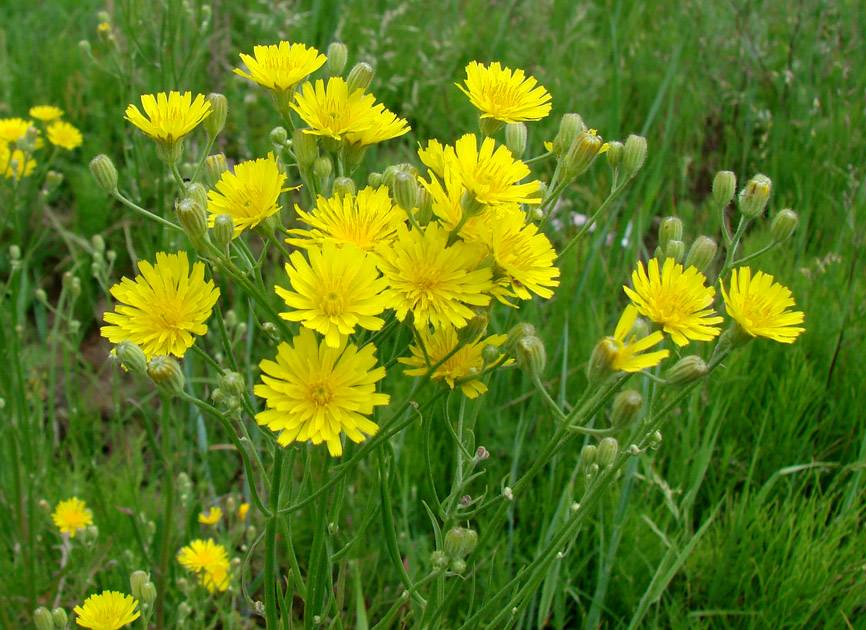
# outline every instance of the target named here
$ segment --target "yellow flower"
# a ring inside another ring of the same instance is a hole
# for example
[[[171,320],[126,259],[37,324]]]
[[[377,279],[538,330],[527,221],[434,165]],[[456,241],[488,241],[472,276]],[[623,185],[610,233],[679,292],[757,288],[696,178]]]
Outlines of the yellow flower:
[[[406,120],[398,117],[392,112],[378,104],[374,109],[370,127],[360,131],[350,131],[345,134],[345,140],[348,144],[358,147],[365,147],[398,137],[409,132],[410,128]]]
[[[125,111],[125,118],[149,137],[157,141],[159,147],[163,147],[166,155],[171,155],[177,148],[182,139],[212,113],[211,104],[206,100],[204,95],[198,94],[193,101],[192,93],[171,91],[168,95],[162,92],[155,95],[146,94],[141,96],[141,101],[145,114],[141,113],[137,106],[130,104]],[[179,156],[173,156],[175,161]]]
[[[301,322],[307,328],[317,331],[325,337],[325,343],[332,348],[340,347],[341,336],[353,334],[357,326],[369,330],[380,330],[384,324],[384,320],[377,316],[386,309],[386,301],[382,294],[388,283],[378,275],[375,258],[353,244],[337,245],[333,240],[325,242],[321,248],[311,248],[307,250],[309,264],[301,252],[293,252],[285,268],[294,292],[278,286],[274,289],[292,311],[279,314],[284,320]]]
[[[213,228],[215,217],[220,214],[229,214],[233,219],[235,228],[233,238],[238,237],[244,229],[253,228],[264,220],[280,211],[281,207],[278,203],[280,193],[299,188],[283,188],[287,176],[281,172],[273,153],[269,153],[267,157],[241,163],[236,165],[233,172],[225,171],[215,186],[216,190],[209,190],[208,197],[209,227]]]
[[[628,337],[629,332],[634,324],[638,314],[637,309],[629,303],[625,309],[615,329],[614,336],[606,338],[616,350],[616,354],[611,366],[613,370],[631,372],[637,372],[646,368],[654,367],[670,354],[669,350],[662,350],[637,356],[638,354],[654,346],[663,341],[664,337],[662,331],[656,331],[641,339],[637,339],[635,335]]]
[[[483,340],[480,334],[474,341],[465,344],[436,369],[432,376],[433,380],[444,380],[452,390],[457,385],[468,398],[473,399],[489,390],[487,385],[478,378],[484,366],[482,351],[488,345],[499,347],[506,341],[508,335],[492,335]],[[436,364],[450,353],[459,343],[457,331],[452,326],[444,326],[431,333],[428,327],[418,331],[431,365]],[[423,350],[415,345],[410,345],[412,356],[398,359],[399,362],[411,367],[403,372],[410,376],[424,376],[428,369]],[[497,363],[504,359],[502,355]]]
[[[69,150],[75,149],[82,144],[82,136],[79,130],[71,124],[61,121],[50,123],[47,128],[47,137],[50,143],[56,146]]]
[[[70,538],[73,538],[78,530],[82,530],[93,523],[92,513],[86,506],[85,502],[73,496],[72,498],[59,502],[51,516],[54,523],[62,533],[69,533]]]
[[[198,522],[202,524],[213,525],[217,523],[221,520],[223,513],[219,507],[215,506],[211,506],[208,513],[200,513],[198,517]]]
[[[504,145],[496,148],[494,139],[489,137],[484,139],[479,152],[476,136],[472,134],[466,134],[456,142],[454,156],[448,165],[456,169],[462,183],[470,194],[479,204],[496,205],[504,203],[515,203],[538,204],[542,199],[536,195],[540,183],[536,180],[523,184],[517,183],[531,174],[529,168],[519,160],[514,160],[510,151]]]
[[[206,323],[220,294],[212,280],[204,281],[204,263],[196,262],[193,266],[191,276],[186,251],[174,254],[161,252],[156,254],[156,264],[152,265],[146,261],[139,261],[139,274],[133,281],[125,277],[111,288],[111,295],[120,302],[113,312],[105,312],[104,319],[109,325],[101,328],[101,334],[114,344],[127,339],[139,345],[148,359],[156,355],[172,355],[181,358],[194,341],[193,335],[206,334]]]
[[[731,272],[730,293],[726,292],[723,283],[721,289],[728,314],[736,321],[740,328],[753,337],[764,337],[783,343],[792,343],[806,329],[796,326],[804,321],[804,313],[800,311],[791,311],[786,309],[796,306],[790,290],[783,285],[773,282],[774,277],[759,271],[752,277],[750,267],[742,267]]]
[[[310,134],[330,137],[340,141],[346,133],[366,131],[372,127],[379,111],[374,107],[375,97],[371,94],[365,94],[363,89],[357,89],[350,96],[347,82],[339,76],[328,79],[327,88],[322,80],[317,80],[314,87],[311,83],[304,84],[299,92],[295,92],[295,102],[290,105],[311,128],[303,131]]]
[[[242,53],[238,54],[250,72],[248,73],[236,68],[234,73],[254,81],[260,85],[275,92],[285,92],[293,89],[307,76],[321,67],[326,61],[326,57],[313,47],[308,48],[304,44],[281,41],[278,45],[254,46],[253,56]]]
[[[197,575],[199,583],[211,593],[215,590],[224,591],[228,588],[228,571],[230,564],[226,549],[221,545],[216,543],[211,539],[197,539],[181,549],[177,556],[178,562],[188,570]]]
[[[134,610],[139,603],[132,596],[112,591],[105,591],[100,594],[88,597],[82,606],[77,606],[73,609],[77,616],[76,623],[80,626],[94,630],[117,630],[139,618],[140,612]]]
[[[284,446],[296,441],[302,442],[311,441],[316,445],[325,442],[331,456],[342,455],[341,431],[356,443],[364,440],[364,433],[371,436],[377,432],[378,425],[365,416],[373,413],[374,407],[388,404],[391,396],[376,392],[376,383],[385,377],[385,368],[376,366],[375,347],[370,343],[359,349],[343,338],[337,349],[317,342],[313,331],[303,327],[290,345],[284,342],[279,345],[276,361],[263,360],[260,364],[262,383],[255,386],[255,395],[266,399],[267,409],[255,415],[257,423],[279,433],[278,442]]]
[[[466,67],[467,77],[464,82],[466,87],[456,84],[461,91],[468,96],[472,104],[482,112],[481,118],[491,118],[507,123],[540,120],[548,115],[552,107],[550,95],[543,86],[537,86],[537,80],[531,76],[526,77],[522,69],[513,70],[506,67],[502,68],[499,62],[492,62],[489,68],[472,60]]]
[[[223,592],[228,588],[229,581],[228,566],[216,566],[208,570],[202,572],[198,575],[199,583],[212,593],[216,590]]]
[[[437,139],[432,139],[428,141],[427,147],[421,147],[419,142],[418,155],[423,164],[433,171],[437,177],[441,178],[445,177],[446,164],[449,159],[449,154],[453,157],[454,148],[447,145],[442,145]]]
[[[247,517],[250,507],[250,503],[241,503],[238,509],[238,517],[240,521],[245,521]]]
[[[448,247],[448,233],[436,223],[430,223],[425,230],[409,230],[404,226],[398,226],[397,238],[391,246],[378,251],[381,257],[379,266],[390,287],[385,294],[389,307],[395,310],[397,318],[401,321],[412,311],[416,328],[421,329],[431,323],[436,329],[449,324],[458,328],[464,326],[474,315],[469,306],[486,306],[490,301],[489,292],[494,289],[490,267],[478,268],[484,256],[479,245],[458,241]]]
[[[2,118],[0,121],[0,145],[4,141],[10,144],[14,144],[20,138],[26,135],[28,128],[34,125],[32,121],[19,118]]]
[[[29,115],[33,118],[46,122],[50,122],[64,116],[64,111],[56,106],[46,105],[38,105],[30,108]]]
[[[305,238],[288,238],[285,242],[300,247],[308,247],[321,245],[327,240],[333,240],[338,243],[352,243],[366,251],[371,251],[375,248],[389,243],[393,239],[397,225],[406,224],[406,212],[394,205],[388,193],[388,188],[383,186],[375,189],[368,186],[354,195],[345,194],[327,199],[318,195],[316,208],[310,213],[303,211],[299,206],[295,206],[299,221],[308,224],[312,229],[291,229],[288,233]]]
[[[0,172],[6,178],[10,178],[15,177],[19,178],[31,175],[36,166],[36,161],[31,158],[25,159],[24,154],[20,149],[15,149],[11,152],[5,143],[0,142]],[[13,169],[13,160],[17,166]]]
[[[714,288],[705,286],[705,276],[692,266],[685,270],[671,258],[666,259],[660,274],[657,259],[653,258],[648,263],[648,275],[640,261],[632,276],[634,289],[624,286],[624,290],[637,308],[638,312],[663,327],[677,345],[684,346],[691,340],[708,341],[719,335],[720,331],[715,325],[723,321],[722,317],[716,316],[712,306],[715,293]]]

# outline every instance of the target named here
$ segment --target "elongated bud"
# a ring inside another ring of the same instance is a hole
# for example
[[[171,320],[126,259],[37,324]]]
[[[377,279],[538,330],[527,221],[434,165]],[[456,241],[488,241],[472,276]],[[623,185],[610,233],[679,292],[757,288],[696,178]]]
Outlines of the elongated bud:
[[[446,534],[444,542],[444,552],[453,558],[464,558],[473,552],[477,545],[478,537],[476,532],[472,529],[459,526],[455,526],[449,530]]]
[[[345,44],[338,42],[332,42],[327,49],[327,67],[329,75],[333,77],[342,75],[347,64],[348,56],[348,50]]]
[[[771,179],[762,174],[757,174],[746,184],[745,188],[741,191],[738,199],[739,209],[744,216],[749,219],[753,219],[762,215],[770,196],[772,185]]]
[[[402,209],[408,211],[416,207],[418,195],[418,185],[416,179],[409,172],[400,172],[395,176],[394,181],[393,195],[396,202]]]
[[[646,159],[648,150],[647,147],[647,141],[644,137],[632,134],[628,136],[624,146],[622,165],[628,175],[633,176],[643,165]]]
[[[579,134],[564,157],[562,164],[567,178],[572,179],[586,172],[592,164],[598,155],[603,143],[603,139],[596,134],[594,130],[589,130]]]
[[[566,113],[562,117],[557,135],[554,139],[553,144],[553,153],[559,157],[569,150],[575,140],[579,135],[587,130],[587,128],[581,116],[575,113]]]
[[[487,309],[482,307],[472,307],[473,316],[464,327],[457,330],[458,339],[463,343],[472,343],[480,337],[484,335],[487,329],[489,317]]]
[[[65,610],[61,607],[57,607],[52,610],[52,615],[55,627],[59,630],[65,630],[68,626],[68,616]]]
[[[367,181],[368,185],[377,190],[383,183],[383,173],[373,172],[368,175]]]
[[[671,216],[663,218],[660,224],[658,234],[658,247],[664,252],[667,248],[669,242],[673,240],[681,241],[683,237],[683,223],[678,217]]]
[[[224,154],[220,153],[214,155],[208,156],[205,162],[203,171],[205,180],[210,188],[214,188],[221,178],[223,173],[228,170],[227,160]]]
[[[579,466],[584,472],[588,472],[591,466],[595,464],[597,459],[598,449],[595,445],[587,444],[582,447],[579,457]]]
[[[173,357],[159,356],[155,356],[147,363],[147,374],[156,385],[173,393],[177,394],[183,391],[185,384],[185,378],[182,370],[178,362]]]
[[[117,193],[118,177],[118,173],[111,159],[106,154],[100,154],[93,158],[89,164],[90,169],[97,183],[102,189],[110,194]]]
[[[540,338],[535,336],[524,337],[516,346],[515,351],[515,357],[518,367],[528,375],[540,377],[544,371],[546,363],[546,353],[544,345]]]
[[[46,194],[53,192],[61,185],[64,179],[63,174],[53,170],[49,170],[46,174],[43,191],[44,190]]]
[[[616,439],[612,437],[607,437],[602,439],[598,447],[597,457],[596,461],[601,468],[609,466],[614,462],[618,453],[618,443]]]
[[[526,150],[528,138],[528,130],[526,125],[521,121],[516,123],[507,123],[505,131],[505,140],[506,146],[511,152],[515,159],[520,159]]]
[[[610,337],[605,337],[597,343],[593,350],[590,360],[587,365],[587,378],[590,385],[594,385],[600,383],[613,373],[613,366],[618,354],[618,345],[615,340]]]
[[[313,165],[313,172],[320,180],[325,181],[328,179],[333,171],[333,163],[330,157],[324,156],[316,159]]]
[[[690,383],[706,375],[708,371],[708,367],[705,361],[700,357],[696,355],[690,355],[679,360],[666,374],[666,380],[669,385],[682,385]]]
[[[733,198],[736,191],[736,177],[734,173],[730,171],[720,171],[715,174],[712,186],[712,194],[713,200],[718,208],[724,208],[730,203]]]
[[[526,323],[520,323],[516,325],[508,332],[506,341],[503,347],[503,353],[514,357],[517,344],[526,337],[534,337],[538,335],[535,328],[532,324]]]
[[[12,261],[16,261],[20,260],[21,256],[21,248],[17,245],[14,244],[9,246],[9,257]]]
[[[433,215],[432,206],[432,197],[425,187],[417,187],[417,198],[416,202],[417,206],[416,220],[421,227],[426,227],[432,219]]]
[[[130,575],[130,581],[131,593],[135,599],[139,600],[143,599],[141,590],[143,585],[149,581],[149,575],[145,571],[137,570]]]
[[[154,603],[157,597],[157,591],[154,584],[150,581],[146,581],[141,587],[141,601],[146,604],[151,605]]]
[[[637,417],[643,405],[643,399],[640,393],[635,390],[625,390],[617,394],[612,405],[611,420],[613,427],[619,429],[627,426],[633,422]]]
[[[717,245],[715,241],[707,236],[701,235],[693,242],[685,261],[685,268],[694,267],[703,274],[715,257],[717,250]]]
[[[227,117],[228,104],[225,95],[218,93],[211,93],[205,98],[211,104],[211,113],[203,120],[203,126],[208,135],[213,138],[221,133],[225,125]]]
[[[335,197],[336,197],[348,194],[349,195],[356,195],[356,187],[353,179],[346,177],[339,177],[334,180],[333,193]]]
[[[235,228],[233,218],[227,214],[219,214],[214,219],[214,223],[212,229],[213,236],[216,243],[223,247],[227,246],[234,237]]]
[[[54,621],[50,611],[44,607],[39,607],[34,612],[33,617],[37,630],[54,630]]]
[[[310,168],[315,161],[319,156],[317,141],[317,136],[305,133],[302,129],[295,129],[293,133],[293,147],[296,160],[301,167],[305,169]]]
[[[269,138],[271,143],[277,147],[281,148],[287,143],[288,139],[288,133],[285,128],[281,126],[277,126],[270,131]]]
[[[771,224],[771,232],[772,236],[775,241],[783,241],[789,238],[794,232],[798,226],[799,220],[797,213],[789,209],[785,209],[776,214]]]
[[[672,258],[677,263],[682,263],[685,252],[685,243],[680,240],[672,240],[669,241],[665,250],[665,258]]]
[[[191,198],[180,200],[176,207],[176,212],[178,220],[185,232],[194,243],[206,233],[208,225],[207,214],[203,207],[195,200]]]
[[[123,340],[115,347],[115,355],[125,369],[134,374],[144,374],[147,369],[147,360],[145,354],[138,345],[131,341],[127,340]]]
[[[217,378],[218,387],[230,394],[236,396],[240,396],[246,391],[246,384],[242,375],[237,372],[228,371]]]
[[[201,206],[202,209],[206,209],[208,204],[207,190],[204,185],[197,183],[188,183],[185,187],[185,198],[191,199]]]
[[[366,90],[371,83],[375,73],[373,68],[369,63],[361,62],[355,65],[351,70],[347,78],[348,90],[349,95],[360,89]]]
[[[499,347],[493,344],[486,344],[482,349],[482,359],[485,364],[491,364],[498,360],[502,354]]]
[[[403,172],[409,173],[413,178],[417,177],[417,168],[408,163],[399,163],[387,167],[383,173],[382,178],[382,184],[387,186],[392,197],[394,196],[395,183],[397,175]]]
[[[608,150],[606,153],[606,158],[608,163],[611,168],[616,169],[621,165],[624,153],[624,145],[618,141],[611,141],[608,146]]]

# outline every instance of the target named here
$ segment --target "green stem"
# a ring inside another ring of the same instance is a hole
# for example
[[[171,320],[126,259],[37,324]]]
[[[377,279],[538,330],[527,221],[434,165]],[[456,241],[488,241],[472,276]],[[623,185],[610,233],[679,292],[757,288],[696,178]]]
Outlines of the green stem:
[[[620,193],[625,187],[630,180],[626,179],[614,187],[606,199],[581,229],[576,236],[572,238],[564,248],[558,253],[557,260],[561,259],[566,253],[572,249],[583,236],[594,224],[600,215]]]
[[[162,420],[161,424],[162,438],[162,447],[160,455],[164,470],[164,482],[163,486],[164,500],[161,547],[159,565],[157,590],[158,596],[155,609],[157,630],[162,630],[165,626],[165,605],[168,588],[168,576],[169,562],[171,555],[171,535],[173,527],[174,493],[174,475],[172,462],[170,456],[171,415],[170,410],[170,398],[166,395],[162,395]]]
[[[267,520],[265,542],[265,573],[264,577],[266,630],[279,630],[277,615],[276,570],[276,534],[278,522],[278,515],[280,492],[282,480],[282,468],[283,448],[276,443],[274,447],[273,476],[271,485],[270,504],[270,511],[271,515]]]
[[[139,206],[116,191],[111,195],[123,204],[141,214],[159,223],[172,230],[183,233],[183,229],[179,226],[143,208]]]

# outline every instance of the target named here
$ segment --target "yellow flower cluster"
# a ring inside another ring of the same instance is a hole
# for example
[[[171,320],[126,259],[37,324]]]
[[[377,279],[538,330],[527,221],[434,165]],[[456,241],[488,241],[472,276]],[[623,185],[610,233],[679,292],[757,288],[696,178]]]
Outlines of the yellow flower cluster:
[[[212,539],[196,539],[179,551],[177,557],[179,563],[188,570],[196,575],[200,584],[210,592],[227,590],[229,583],[229,571],[230,563],[225,547],[217,543]]]
[[[72,150],[80,146],[83,141],[80,131],[73,125],[60,119],[64,114],[63,110],[55,106],[41,105],[32,107],[29,111],[30,120],[17,117],[9,118],[0,118],[0,173],[5,178],[18,178],[30,176],[37,165],[36,152],[45,147],[43,135],[51,146],[67,150]],[[35,124],[32,118],[40,121]]]

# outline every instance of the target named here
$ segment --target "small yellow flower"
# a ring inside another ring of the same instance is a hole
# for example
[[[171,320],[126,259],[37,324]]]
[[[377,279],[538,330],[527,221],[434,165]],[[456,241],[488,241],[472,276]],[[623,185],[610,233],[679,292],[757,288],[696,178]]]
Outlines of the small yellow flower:
[[[77,616],[76,623],[80,626],[94,630],[118,630],[139,618],[140,612],[134,610],[139,603],[132,596],[112,591],[105,591],[101,594],[89,596],[82,606],[77,606],[73,609]]]
[[[631,372],[637,372],[646,368],[654,367],[671,353],[667,349],[640,355],[639,354],[663,341],[664,337],[662,331],[656,331],[641,339],[637,339],[633,334],[629,339],[628,334],[634,324],[638,314],[637,309],[629,303],[625,309],[615,329],[614,337],[607,337],[616,349],[616,355],[611,366],[613,370]]]
[[[250,509],[250,503],[241,503],[238,509],[238,517],[241,522],[246,521],[249,509]]]
[[[550,95],[543,86],[538,86],[535,78],[525,76],[524,71],[519,69],[513,71],[507,67],[503,68],[498,61],[491,63],[489,68],[473,60],[466,67],[465,87],[455,84],[470,100],[473,105],[481,111],[481,118],[491,118],[507,123],[540,120],[548,115],[552,107]]]
[[[144,113],[143,115],[136,105],[130,104],[125,111],[125,118],[139,129],[147,136],[155,140],[165,153],[176,160],[180,155],[173,155],[182,139],[212,113],[211,105],[202,94],[196,95],[194,101],[192,93],[171,91],[167,95],[162,92],[155,95],[145,94],[140,97]]]
[[[234,73],[254,81],[265,88],[278,92],[285,92],[293,89],[307,76],[321,67],[326,61],[325,55],[320,54],[317,49],[300,44],[281,41],[278,45],[254,46],[253,56],[242,53],[238,55],[248,68],[249,74],[239,69],[234,69]]]
[[[33,118],[46,122],[50,122],[64,116],[64,111],[56,106],[46,105],[40,105],[30,108],[29,115]]]
[[[475,134],[466,134],[455,143],[454,156],[449,162],[451,167],[455,168],[462,183],[473,198],[479,203],[489,205],[508,203],[540,204],[541,199],[537,194],[540,183],[536,180],[521,184],[521,180],[530,175],[530,169],[520,160],[514,160],[510,151],[504,146],[496,147],[495,139],[488,137],[484,139],[479,150]]]
[[[46,133],[50,143],[56,146],[69,150],[75,149],[82,144],[82,136],[79,130],[71,124],[61,121],[57,121],[48,125]]]
[[[5,143],[0,142],[0,173],[6,178],[10,178],[15,177],[19,178],[31,175],[36,166],[36,161],[31,158],[25,160],[24,153],[18,149],[10,150]]]
[[[77,531],[82,530],[93,523],[92,513],[86,506],[85,502],[73,496],[72,498],[62,501],[57,505],[51,516],[54,523],[62,533],[69,533],[70,538],[74,538]]]
[[[358,89],[349,95],[347,82],[339,76],[328,79],[327,88],[322,80],[317,80],[314,85],[308,82],[302,86],[301,91],[295,93],[295,102],[291,106],[310,127],[305,133],[329,137],[340,140],[348,133],[362,132],[368,130],[374,125],[379,110],[374,107],[375,97],[371,94],[365,94],[363,89]]]
[[[217,523],[221,520],[223,513],[219,507],[215,506],[211,506],[208,513],[200,513],[198,517],[198,522],[202,524],[213,525]]]
[[[350,131],[345,134],[345,141],[350,145],[362,148],[404,135],[410,131],[407,121],[381,106],[377,105],[369,127],[360,131]]]
[[[731,272],[730,293],[726,292],[724,284],[721,284],[721,290],[728,313],[746,333],[752,337],[764,337],[782,343],[792,343],[805,329],[796,325],[804,322],[804,312],[787,310],[795,305],[791,292],[787,287],[773,281],[774,277],[759,271],[752,276],[750,267],[742,267]]]
[[[197,539],[181,549],[177,554],[178,562],[188,570],[197,575],[199,583],[210,592],[227,590],[229,579],[228,571],[230,566],[229,559],[225,548],[211,539]]]
[[[19,118],[0,118],[0,144],[4,142],[14,145],[18,139],[26,135],[27,131],[34,123],[30,120],[26,120]]]

